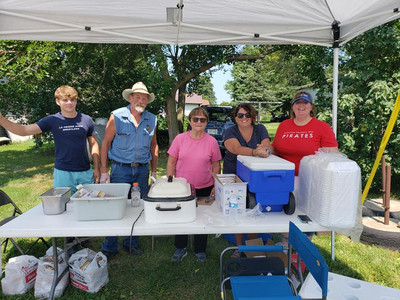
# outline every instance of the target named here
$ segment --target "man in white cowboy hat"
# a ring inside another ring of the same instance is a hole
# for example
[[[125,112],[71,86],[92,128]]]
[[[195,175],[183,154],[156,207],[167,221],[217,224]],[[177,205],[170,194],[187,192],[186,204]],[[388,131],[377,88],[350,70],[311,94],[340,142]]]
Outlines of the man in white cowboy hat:
[[[101,147],[101,172],[100,183],[127,183],[132,184],[138,181],[141,192],[141,198],[147,194],[149,187],[148,183],[149,177],[149,162],[151,162],[151,169],[152,175],[155,179],[156,174],[158,155],[158,146],[156,136],[156,131],[157,119],[155,115],[145,110],[146,106],[153,101],[155,97],[153,93],[149,93],[146,86],[142,82],[138,82],[133,85],[131,89],[126,89],[122,92],[123,98],[130,103],[128,106],[120,108],[112,112],[110,117],[106,126],[105,135]],[[118,237],[107,237],[102,246],[102,251],[109,258],[118,251]],[[143,251],[138,248],[138,236],[133,237],[124,237],[123,245],[123,249],[135,255],[141,255]],[[111,161],[111,172],[109,177],[106,164],[109,158]]]

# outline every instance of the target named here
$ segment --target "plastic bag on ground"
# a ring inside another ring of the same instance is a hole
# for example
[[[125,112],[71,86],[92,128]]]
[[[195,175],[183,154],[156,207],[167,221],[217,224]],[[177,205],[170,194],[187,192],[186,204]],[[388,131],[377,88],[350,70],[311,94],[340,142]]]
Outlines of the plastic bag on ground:
[[[53,250],[51,246],[46,252],[46,255],[40,258],[39,261],[36,280],[34,288],[35,289],[34,294],[36,298],[48,298],[49,296],[52,285],[54,273],[54,265]],[[68,273],[67,271],[55,288],[54,297],[61,297],[65,289],[68,284]],[[62,249],[57,248],[58,273],[59,277],[67,267],[67,263],[65,260],[65,255]]]
[[[86,248],[79,251],[73,254],[70,258],[68,262],[69,263],[70,279],[72,285],[77,288],[91,293],[95,293],[99,291],[102,287],[108,283],[109,279],[108,274],[107,263],[107,259],[105,255],[101,252],[97,253],[90,249]]]
[[[35,282],[39,260],[35,257],[30,255],[20,255],[22,256],[13,257],[9,259],[8,263],[5,268],[5,277],[1,281],[3,295],[18,295],[26,293],[29,289],[33,287]]]

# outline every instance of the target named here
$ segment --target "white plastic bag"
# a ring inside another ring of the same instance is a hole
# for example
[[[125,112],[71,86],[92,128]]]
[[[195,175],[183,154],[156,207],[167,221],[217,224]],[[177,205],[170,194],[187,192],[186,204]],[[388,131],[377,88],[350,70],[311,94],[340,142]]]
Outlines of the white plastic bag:
[[[40,258],[39,261],[36,280],[35,285],[35,289],[34,294],[36,298],[48,298],[49,296],[52,285],[54,273],[54,264],[53,251],[51,246],[46,252],[45,256]],[[63,250],[57,247],[58,265],[58,275],[60,276],[67,267],[67,263],[65,260],[65,256]],[[55,288],[54,297],[60,297],[65,289],[68,283],[68,273],[67,271]]]
[[[109,279],[108,277],[107,260],[106,256],[100,252],[97,253],[87,248],[79,251],[73,254],[68,261],[69,265],[70,275],[70,280],[72,285],[77,288],[91,293],[95,293],[99,291],[102,287],[108,283]]]
[[[2,290],[4,295],[17,295],[26,293],[29,289],[33,287],[35,282],[38,265],[38,261],[39,261],[36,257],[28,255],[20,255],[22,256],[13,257],[9,259],[8,263],[5,268],[5,277],[1,280]]]

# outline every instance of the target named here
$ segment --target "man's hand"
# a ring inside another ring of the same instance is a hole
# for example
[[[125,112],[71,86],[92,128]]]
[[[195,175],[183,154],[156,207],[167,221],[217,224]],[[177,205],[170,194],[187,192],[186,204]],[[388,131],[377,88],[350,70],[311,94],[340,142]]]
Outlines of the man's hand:
[[[151,184],[154,184],[156,180],[157,176],[156,172],[151,172],[151,179],[150,177],[151,181]]]
[[[94,179],[95,183],[99,183],[100,181],[101,173],[100,175],[100,170],[96,168],[93,172],[94,176]]]
[[[108,173],[101,173],[100,179],[100,183],[110,183],[110,177]]]

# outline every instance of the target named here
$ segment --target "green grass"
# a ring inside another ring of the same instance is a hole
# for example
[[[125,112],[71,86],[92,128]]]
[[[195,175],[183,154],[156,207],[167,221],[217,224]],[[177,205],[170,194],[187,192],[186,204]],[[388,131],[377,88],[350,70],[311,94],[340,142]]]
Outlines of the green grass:
[[[205,299],[219,299],[219,254],[229,243],[222,237],[217,238],[213,235],[209,235],[207,251],[208,262],[203,263],[196,262],[192,247],[189,245],[189,254],[182,263],[172,263],[170,259],[175,249],[172,236],[161,236],[155,238],[155,248],[152,252],[152,237],[140,237],[141,248],[146,252],[140,257],[130,258],[128,254],[123,251],[109,261],[108,267],[110,282],[96,294],[90,294],[68,285],[62,299]],[[0,188],[7,192],[24,212],[40,202],[39,195],[52,186],[52,174],[54,149],[50,146],[40,149],[33,148],[33,142],[0,146]],[[400,252],[360,243],[355,243],[345,236],[337,235],[335,248],[336,260],[331,262],[330,253],[330,235],[318,235],[312,239],[327,261],[330,271],[374,283],[400,289]],[[160,150],[158,176],[164,175],[167,158],[166,149]],[[9,258],[20,254],[9,244],[7,251],[2,257],[2,263],[3,269]],[[46,250],[42,242],[34,247],[30,254],[39,257],[43,256]],[[91,250],[100,251],[103,238],[92,238]],[[32,289],[27,294],[20,296],[7,297],[7,299],[35,299]],[[26,250],[32,240],[25,239],[16,239]],[[0,298],[5,298],[0,291]],[[133,263],[134,269],[130,268]]]
[[[280,123],[274,123],[266,122],[262,122],[267,129],[269,134],[271,138],[272,141],[276,133],[278,127]]]

